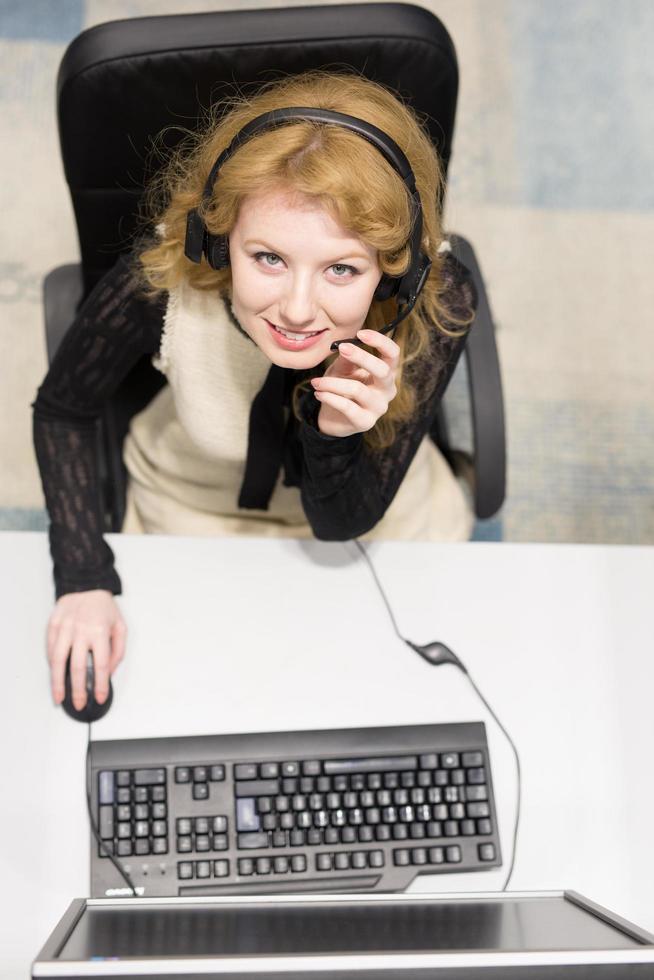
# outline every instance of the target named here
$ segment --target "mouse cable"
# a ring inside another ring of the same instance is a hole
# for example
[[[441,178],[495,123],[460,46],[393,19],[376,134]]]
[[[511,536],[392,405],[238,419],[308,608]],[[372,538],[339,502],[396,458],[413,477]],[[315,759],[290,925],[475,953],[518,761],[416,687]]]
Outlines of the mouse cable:
[[[404,637],[400,632],[392,609],[367,550],[356,537],[353,541],[367,564],[390,617],[395,632],[399,638],[432,666],[437,666],[447,663],[457,667],[465,676],[475,692],[494,720],[508,741],[515,758],[517,781],[516,804],[512,843],[511,858],[508,872],[500,891],[506,890],[514,870],[521,806],[521,768],[519,756],[515,743],[471,676],[468,670],[459,657],[444,644],[439,642],[434,642],[422,645],[416,644]]]
[[[112,863],[129,887],[131,894],[129,897],[138,897],[135,886],[129,874],[122,865],[110,851],[105,842],[101,839],[99,831],[93,815],[91,803],[91,776],[90,757],[91,735],[91,724],[89,721],[86,755],[86,793],[87,809],[90,823],[93,834],[102,852],[110,859]]]

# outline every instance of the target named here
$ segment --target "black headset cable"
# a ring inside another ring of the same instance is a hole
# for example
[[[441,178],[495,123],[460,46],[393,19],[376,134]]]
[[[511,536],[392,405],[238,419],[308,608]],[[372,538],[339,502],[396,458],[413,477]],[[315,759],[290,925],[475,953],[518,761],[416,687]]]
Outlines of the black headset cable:
[[[373,563],[364,545],[357,539],[352,540],[366,562],[390,617],[395,632],[399,639],[417,653],[433,667],[448,663],[458,668],[465,676],[475,692],[508,741],[515,759],[517,781],[516,806],[512,841],[511,858],[508,872],[500,891],[506,890],[514,870],[521,805],[521,769],[519,756],[515,743],[506,729],[471,676],[467,668],[458,656],[442,642],[437,641],[422,645],[416,644],[405,637],[400,633],[396,620],[388,599],[380,581]]]

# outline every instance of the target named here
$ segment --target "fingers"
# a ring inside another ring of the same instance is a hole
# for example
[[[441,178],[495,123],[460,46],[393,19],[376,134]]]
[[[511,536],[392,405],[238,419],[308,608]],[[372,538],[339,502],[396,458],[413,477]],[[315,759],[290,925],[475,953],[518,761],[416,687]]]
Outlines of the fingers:
[[[98,629],[93,641],[89,645],[93,655],[95,680],[94,689],[94,695],[97,702],[101,704],[105,702],[109,692],[110,662],[111,647],[109,633],[103,629]]]
[[[86,686],[88,643],[83,635],[78,634],[73,641],[70,665],[72,699],[74,707],[79,710],[85,706],[87,701]]]
[[[397,368],[401,352],[397,343],[388,336],[378,331],[370,329],[364,328],[357,332],[357,337],[368,346],[374,348],[379,351],[379,357],[393,369]],[[343,344],[339,349],[339,354],[342,347],[360,353],[369,357],[375,358],[375,356],[354,345]]]
[[[321,400],[318,396],[328,393],[341,396],[356,402],[359,407],[372,412],[378,417],[386,411],[390,397],[392,398],[395,392],[391,393],[386,390],[382,392],[374,386],[355,379],[334,377],[330,376],[311,380],[317,399]]]
[[[47,654],[50,667],[52,696],[55,704],[60,704],[64,698],[65,688],[65,669],[72,642],[72,626],[66,623],[62,623],[52,618],[48,626],[47,647]]]
[[[379,413],[365,409],[351,399],[331,392],[315,392],[315,397],[322,403],[331,407],[343,415],[351,424],[353,432],[365,432],[372,428],[379,417]]]

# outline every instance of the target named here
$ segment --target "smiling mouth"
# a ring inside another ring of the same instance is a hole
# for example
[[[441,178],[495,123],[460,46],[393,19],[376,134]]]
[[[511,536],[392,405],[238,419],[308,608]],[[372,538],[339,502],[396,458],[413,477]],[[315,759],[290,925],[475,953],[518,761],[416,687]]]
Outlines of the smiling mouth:
[[[270,321],[266,321],[273,329],[283,337],[289,340],[298,342],[307,340],[317,336],[326,331],[324,330],[301,332],[290,331],[280,327]]]

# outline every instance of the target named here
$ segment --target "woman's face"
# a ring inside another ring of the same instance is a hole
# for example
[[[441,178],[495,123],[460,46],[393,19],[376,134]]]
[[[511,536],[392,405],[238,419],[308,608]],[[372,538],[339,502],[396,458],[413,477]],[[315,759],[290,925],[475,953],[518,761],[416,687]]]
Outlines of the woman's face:
[[[343,228],[327,211],[311,200],[279,190],[247,196],[240,206],[238,218],[229,238],[232,279],[232,306],[239,323],[261,350],[278,366],[300,370],[314,368],[328,356],[332,342],[354,337],[364,322],[381,275],[375,250]]]

